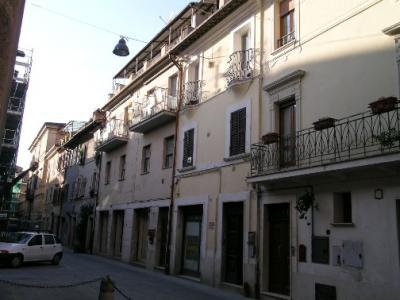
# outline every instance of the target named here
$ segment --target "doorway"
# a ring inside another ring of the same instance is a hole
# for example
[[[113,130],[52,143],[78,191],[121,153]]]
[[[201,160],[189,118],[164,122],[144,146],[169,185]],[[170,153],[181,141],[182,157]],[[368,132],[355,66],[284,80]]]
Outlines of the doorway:
[[[185,275],[196,277],[200,277],[200,258],[201,240],[202,218],[202,205],[198,206],[194,206],[183,208],[183,224],[182,261],[182,266],[181,273]]]
[[[106,211],[102,212],[100,212],[100,228],[99,232],[100,236],[100,247],[99,251],[102,253],[107,253],[107,249],[108,223],[108,212]]]
[[[290,238],[289,207],[289,203],[281,203],[277,204],[273,204],[267,205],[267,217],[266,219],[269,236],[268,241],[269,246],[268,251],[268,291],[277,294],[289,295],[290,289]]]
[[[243,279],[243,202],[237,202],[235,203],[225,203],[223,206],[223,257],[223,281],[231,284],[242,285]]]
[[[163,207],[159,209],[158,228],[157,233],[158,231],[158,241],[159,249],[158,254],[159,252],[158,264],[161,268],[166,266],[166,255],[167,245],[168,223],[168,218],[169,208],[167,207]]]
[[[148,227],[148,214],[149,210],[146,208],[144,209],[140,209],[136,210],[136,229],[137,227],[136,233],[137,239],[136,256],[136,260],[141,263],[145,263],[146,261],[148,245],[147,235]]]
[[[114,237],[113,246],[113,255],[117,257],[121,257],[122,245],[123,230],[124,220],[124,211],[114,211],[114,225],[113,223],[114,231],[113,239]]]

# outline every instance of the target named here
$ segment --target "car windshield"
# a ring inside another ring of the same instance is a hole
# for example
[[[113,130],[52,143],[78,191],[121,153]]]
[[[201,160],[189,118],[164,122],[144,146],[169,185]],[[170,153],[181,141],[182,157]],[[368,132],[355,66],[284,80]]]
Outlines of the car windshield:
[[[15,232],[9,232],[5,233],[2,233],[0,236],[0,242],[11,243],[23,244],[27,242],[32,236],[32,234]]]

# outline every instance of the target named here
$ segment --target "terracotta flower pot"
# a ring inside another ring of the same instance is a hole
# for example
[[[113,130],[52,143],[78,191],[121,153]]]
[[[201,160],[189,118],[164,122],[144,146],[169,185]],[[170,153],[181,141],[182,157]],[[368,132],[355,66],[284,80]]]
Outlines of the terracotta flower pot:
[[[313,123],[314,127],[314,129],[318,131],[329,128],[334,127],[336,119],[329,117],[324,117],[326,118],[322,118]]]
[[[377,100],[369,104],[369,108],[371,108],[373,114],[379,114],[393,110],[396,108],[396,103],[398,103],[398,99],[395,97],[382,97]]]

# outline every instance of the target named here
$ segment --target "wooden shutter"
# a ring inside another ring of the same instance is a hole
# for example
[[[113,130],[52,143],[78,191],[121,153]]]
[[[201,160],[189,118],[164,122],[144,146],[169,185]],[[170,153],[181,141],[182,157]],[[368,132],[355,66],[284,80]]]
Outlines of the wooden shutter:
[[[246,107],[236,111],[231,114],[230,133],[230,156],[240,154],[245,152],[246,136]]]
[[[184,139],[183,158],[183,164],[182,162],[183,167],[193,166],[193,158],[194,138],[194,129],[190,129],[184,133]],[[187,158],[191,158],[190,160]]]

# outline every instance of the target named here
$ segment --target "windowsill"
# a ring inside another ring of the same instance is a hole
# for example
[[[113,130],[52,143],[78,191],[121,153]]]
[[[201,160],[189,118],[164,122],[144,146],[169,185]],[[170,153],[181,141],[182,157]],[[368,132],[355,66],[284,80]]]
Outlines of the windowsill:
[[[242,153],[240,154],[234,155],[227,157],[226,156],[223,160],[226,162],[237,160],[247,160],[245,159],[250,158],[250,153]]]
[[[337,227],[355,227],[355,224],[353,223],[331,223],[332,226]]]
[[[278,48],[276,48],[272,53],[271,51],[271,55],[275,55],[278,54],[284,50],[291,47],[292,46],[294,46],[296,42],[296,39],[293,40],[283,45]]]
[[[117,180],[120,182],[126,180],[124,179],[126,178],[121,178]]]
[[[145,172],[141,172],[140,176],[141,175],[146,175],[150,173],[149,171]]]
[[[167,167],[163,166],[162,169],[171,169],[173,167],[171,166]]]
[[[184,167],[180,169],[176,169],[179,170],[177,171],[181,173],[183,172],[187,172],[193,170],[197,169],[196,168],[195,166],[187,166],[189,167]]]

